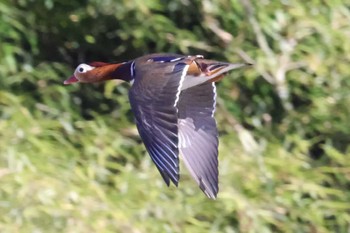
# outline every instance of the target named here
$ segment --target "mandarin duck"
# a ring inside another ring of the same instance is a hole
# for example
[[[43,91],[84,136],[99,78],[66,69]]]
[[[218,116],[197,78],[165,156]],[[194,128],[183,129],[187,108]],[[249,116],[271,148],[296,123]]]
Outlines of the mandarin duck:
[[[136,119],[137,128],[143,142],[151,158],[158,169],[165,182],[169,186],[171,182],[177,186],[179,181],[179,156],[180,154],[191,175],[205,194],[210,198],[215,199],[218,192],[218,132],[214,116],[216,100],[216,91],[215,82],[220,80],[228,71],[248,65],[243,63],[235,64],[204,59],[202,55],[190,56],[171,54],[151,54],[123,63],[115,63],[93,62],[89,64],[80,64],[76,69],[73,76],[66,80],[63,84],[70,84],[78,82],[85,83],[91,83],[114,79],[119,79],[130,82],[129,98],[132,110]]]

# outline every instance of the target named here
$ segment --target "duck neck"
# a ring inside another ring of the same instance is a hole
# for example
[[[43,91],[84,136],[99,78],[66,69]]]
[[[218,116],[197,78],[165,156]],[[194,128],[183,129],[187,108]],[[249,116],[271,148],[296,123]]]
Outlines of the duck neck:
[[[127,62],[119,64],[112,64],[112,71],[110,74],[110,78],[107,79],[120,79],[129,82],[133,80],[134,78],[135,73],[134,62],[132,61],[128,61],[130,62]]]
[[[102,66],[96,68],[96,69],[92,70],[93,75],[99,77],[97,81],[105,81],[115,79],[117,79],[129,82],[134,79],[133,78],[134,74],[134,68],[132,60],[131,62],[122,63],[116,64],[105,64]]]

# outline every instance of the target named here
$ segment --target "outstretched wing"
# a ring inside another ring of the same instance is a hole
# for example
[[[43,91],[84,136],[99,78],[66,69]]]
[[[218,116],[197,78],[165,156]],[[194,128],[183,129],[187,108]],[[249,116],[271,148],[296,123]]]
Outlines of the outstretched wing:
[[[152,69],[145,69],[136,67],[137,71],[135,75],[135,81],[129,93],[129,97],[132,109],[134,113],[138,130],[147,150],[162,176],[168,186],[171,180],[177,186],[179,179],[178,139],[177,114],[178,111],[176,107],[178,101],[182,83],[188,69],[188,65],[180,62],[176,64],[167,62],[158,62],[152,64]]]
[[[187,89],[181,92],[180,99],[177,106],[178,108],[179,148],[185,163],[191,174],[205,194],[210,198],[215,199],[218,192],[218,134],[215,120],[213,116],[215,111],[216,97],[216,92],[215,83],[204,83],[204,84]]]

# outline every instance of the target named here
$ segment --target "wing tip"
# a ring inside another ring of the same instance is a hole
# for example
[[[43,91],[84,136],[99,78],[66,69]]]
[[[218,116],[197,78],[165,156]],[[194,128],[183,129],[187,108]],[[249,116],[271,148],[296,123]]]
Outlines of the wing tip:
[[[217,198],[217,192],[215,193],[210,193],[203,190],[203,191],[209,199],[216,200]]]
[[[178,173],[175,179],[173,179],[171,178],[172,183],[177,187],[178,187],[179,179],[179,175]]]
[[[176,174],[175,177],[172,175],[170,175],[164,171],[160,169],[159,170],[159,171],[164,181],[169,188],[170,184],[170,180],[176,187],[178,187],[179,179],[179,174]]]
[[[232,70],[244,67],[250,67],[254,65],[253,63],[228,63],[229,70]]]
[[[214,185],[209,185],[211,186],[206,185],[200,177],[199,182],[199,186],[200,188],[206,196],[210,199],[216,200],[219,189],[218,188],[218,183],[219,182],[215,181]]]

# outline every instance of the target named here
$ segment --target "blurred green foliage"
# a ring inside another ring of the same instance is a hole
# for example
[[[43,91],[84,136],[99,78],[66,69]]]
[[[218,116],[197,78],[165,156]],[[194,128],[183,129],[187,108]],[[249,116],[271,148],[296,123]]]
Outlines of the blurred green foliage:
[[[0,0],[0,232],[228,232],[349,232],[350,228],[350,78],[350,3],[339,0],[327,1],[179,0],[171,1],[149,0],[58,1],[54,0]],[[127,98],[128,85],[112,81],[104,84],[63,86],[62,82],[70,75],[77,64],[90,61],[123,61],[152,52],[172,52],[188,54],[202,54],[213,59],[235,62],[244,60],[255,64],[253,68],[236,71],[226,77],[218,86],[219,97],[216,115],[220,132],[220,192],[217,201],[207,200],[183,168],[180,188],[167,188],[145,151],[135,127]]]

